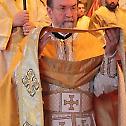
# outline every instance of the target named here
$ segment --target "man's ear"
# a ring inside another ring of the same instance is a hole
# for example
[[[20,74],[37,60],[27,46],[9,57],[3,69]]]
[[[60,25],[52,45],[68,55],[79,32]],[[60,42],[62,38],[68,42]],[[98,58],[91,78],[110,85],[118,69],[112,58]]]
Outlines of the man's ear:
[[[52,8],[48,7],[47,6],[47,11],[48,15],[50,18],[51,20],[52,18]]]

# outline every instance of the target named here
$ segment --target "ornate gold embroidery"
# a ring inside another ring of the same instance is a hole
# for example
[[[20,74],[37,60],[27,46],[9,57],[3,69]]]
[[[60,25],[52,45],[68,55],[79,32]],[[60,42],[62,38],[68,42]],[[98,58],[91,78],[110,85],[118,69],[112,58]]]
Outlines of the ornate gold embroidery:
[[[33,126],[31,125],[27,122],[27,121],[22,125],[25,126]]]
[[[82,121],[82,126],[86,126],[84,125],[88,126],[88,124],[86,124],[86,120],[82,120],[81,123]],[[78,126],[80,126],[79,124]]]
[[[22,78],[22,82],[26,88],[28,92],[30,95],[31,96],[33,97],[36,93],[36,92],[39,88],[39,83],[37,79],[33,70],[34,69],[29,69],[25,76]]]
[[[65,126],[65,122],[59,122],[59,126]]]
[[[110,78],[115,78],[115,76],[117,76],[116,70],[114,73],[111,72],[113,67],[115,66],[112,64],[113,60],[112,62],[113,59],[112,58],[108,58],[108,62],[107,73]],[[112,65],[113,65],[113,66],[112,67]]]
[[[73,104],[74,106],[74,104],[78,105],[78,100],[74,101],[74,95],[69,95],[70,99],[70,101],[68,101],[64,100],[64,105],[65,105],[69,104],[70,106],[69,110],[74,110]]]

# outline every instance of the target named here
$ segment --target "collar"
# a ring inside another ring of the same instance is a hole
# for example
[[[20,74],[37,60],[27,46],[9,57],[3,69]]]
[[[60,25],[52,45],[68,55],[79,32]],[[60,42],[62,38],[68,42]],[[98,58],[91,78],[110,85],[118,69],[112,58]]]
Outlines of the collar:
[[[69,33],[65,34],[65,35],[59,32],[52,32],[52,33],[56,38],[64,40],[68,38],[73,34],[71,33]],[[53,26],[55,25],[51,24],[52,27],[55,27]]]
[[[60,33],[56,32],[52,32],[52,33],[56,38],[64,40],[68,38],[73,34],[71,33],[69,33],[64,35]]]

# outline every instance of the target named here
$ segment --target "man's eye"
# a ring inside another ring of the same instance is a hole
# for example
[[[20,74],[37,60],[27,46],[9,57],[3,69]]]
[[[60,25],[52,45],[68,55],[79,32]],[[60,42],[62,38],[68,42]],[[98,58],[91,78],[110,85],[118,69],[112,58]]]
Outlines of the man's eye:
[[[63,7],[61,7],[60,10],[63,11],[66,9]]]
[[[74,6],[70,9],[74,10],[77,9],[77,8],[78,7]]]

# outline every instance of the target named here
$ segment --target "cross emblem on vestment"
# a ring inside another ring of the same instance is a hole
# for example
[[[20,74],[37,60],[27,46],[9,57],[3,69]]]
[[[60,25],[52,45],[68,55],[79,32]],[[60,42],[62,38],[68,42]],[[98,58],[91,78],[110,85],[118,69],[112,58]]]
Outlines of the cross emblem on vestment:
[[[82,122],[82,126],[88,126],[90,125],[86,124],[86,120],[82,120],[81,122]],[[77,125],[80,126],[81,126],[81,125]]]
[[[29,69],[26,74],[22,79],[22,82],[30,95],[31,96],[33,97],[36,93],[36,92],[39,88],[39,83],[36,76],[34,71],[32,70],[34,69]]]
[[[59,122],[59,126],[65,126],[65,122]]]
[[[78,105],[78,100],[74,101],[74,95],[69,95],[70,101],[68,101],[64,100],[64,105],[65,105],[69,104],[70,106],[69,110],[74,110],[74,109],[73,105],[76,104],[74,105]]]

